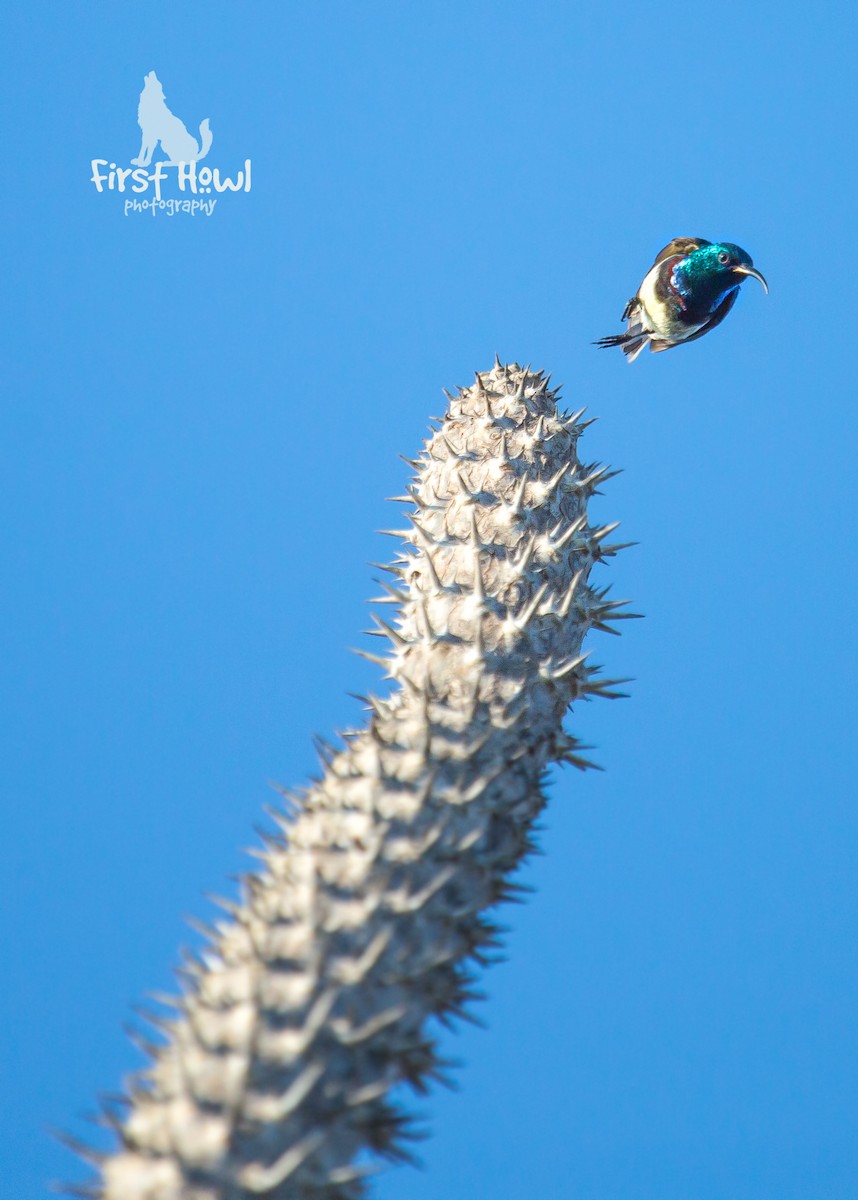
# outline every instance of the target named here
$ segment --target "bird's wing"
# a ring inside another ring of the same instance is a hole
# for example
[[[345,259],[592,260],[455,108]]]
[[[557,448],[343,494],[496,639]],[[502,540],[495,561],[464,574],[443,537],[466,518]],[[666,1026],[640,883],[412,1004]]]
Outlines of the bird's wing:
[[[632,321],[643,306],[642,299],[642,293],[645,289],[648,281],[653,278],[653,273],[656,268],[670,260],[679,261],[694,250],[709,244],[704,238],[679,237],[674,239],[660,251],[637,293],[627,303],[622,315],[622,319]],[[668,270],[665,266],[660,275]]]
[[[621,320],[632,320],[637,314],[640,308],[641,302],[637,294],[628,300],[622,314]]]
[[[617,346],[621,347],[629,362],[633,361],[645,346],[650,333],[644,329],[643,318],[643,309],[638,295],[629,299],[623,314],[623,319],[628,322],[627,328],[623,333],[599,339],[593,343],[604,348]]]
[[[675,343],[656,340],[651,340],[650,345],[652,352],[657,353],[669,349],[676,345],[684,345],[703,336],[723,321],[735,302],[740,289],[736,288],[728,293],[706,322],[695,332],[681,341]]]
[[[656,256],[653,266],[656,266],[667,258],[677,255],[683,257],[702,247],[710,244],[706,239],[690,237],[678,237],[671,240]]]

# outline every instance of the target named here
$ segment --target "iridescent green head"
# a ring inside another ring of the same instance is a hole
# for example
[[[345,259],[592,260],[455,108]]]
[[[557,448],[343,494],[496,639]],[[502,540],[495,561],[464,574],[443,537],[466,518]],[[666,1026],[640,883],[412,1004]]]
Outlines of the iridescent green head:
[[[725,242],[707,244],[691,252],[678,266],[685,282],[693,288],[697,285],[707,286],[707,290],[723,294],[742,283],[747,276],[759,279],[767,293],[767,283],[762,274],[754,268],[751,256],[736,244]]]

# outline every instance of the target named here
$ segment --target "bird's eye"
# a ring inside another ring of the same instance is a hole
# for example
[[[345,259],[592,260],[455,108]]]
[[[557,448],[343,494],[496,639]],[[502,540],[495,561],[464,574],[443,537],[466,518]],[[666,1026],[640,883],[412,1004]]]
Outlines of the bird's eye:
[[[722,265],[728,263],[730,259],[729,253],[725,251],[721,251],[718,255],[718,260]]]

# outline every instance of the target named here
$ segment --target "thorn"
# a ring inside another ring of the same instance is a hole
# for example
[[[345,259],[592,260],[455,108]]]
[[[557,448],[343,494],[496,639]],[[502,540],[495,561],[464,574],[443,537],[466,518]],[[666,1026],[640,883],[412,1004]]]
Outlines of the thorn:
[[[520,556],[516,558],[514,565],[519,574],[523,574],[529,567],[536,545],[536,536],[532,533],[528,539],[528,543],[522,552]]]
[[[571,751],[565,751],[556,757],[555,761],[559,762],[561,765],[568,764],[573,766],[582,771],[589,769],[604,771],[604,767],[593,761],[576,754]]]
[[[469,488],[462,475],[460,468],[456,467],[453,472],[462,494],[468,503],[472,502],[477,493],[472,493]]]
[[[528,884],[517,883],[510,881],[505,881],[502,885],[504,891],[508,896],[519,895],[524,896],[536,894],[537,890],[535,886]]]
[[[214,942],[217,937],[217,932],[212,926],[193,915],[185,915],[184,922],[208,942]],[[131,1005],[132,1009],[140,1015],[139,1006]]]
[[[600,558],[605,558],[612,557],[623,550],[629,548],[633,547],[639,544],[637,541],[628,541],[630,542],[614,543],[600,548]]]
[[[155,1059],[159,1051],[162,1047],[150,1039],[146,1038],[144,1034],[130,1023],[127,1022],[123,1024],[123,1029],[126,1035],[135,1046],[139,1050],[151,1059]]]
[[[552,549],[559,552],[570,540],[586,523],[587,513],[583,513],[571,523],[560,537],[555,539],[552,543]]]
[[[100,1167],[108,1156],[98,1151],[73,1135],[54,1127],[48,1127],[47,1132],[75,1154],[94,1167]],[[78,1194],[93,1196],[99,1193],[91,1191],[83,1191]]]
[[[611,690],[614,686],[634,681],[632,677],[627,677],[597,681],[590,680],[582,687],[582,693],[586,694],[595,695],[610,699],[623,698],[629,698],[629,693],[617,692]]]
[[[151,991],[146,994],[150,1000],[164,1008],[169,1008],[181,1013],[184,1009],[181,998],[162,991]],[[203,897],[233,917],[239,906],[235,905],[212,893],[205,892]],[[115,1096],[115,1101],[121,1103],[128,1103],[123,1096]]]
[[[531,619],[542,601],[548,588],[548,581],[545,581],[540,587],[528,603],[524,610],[514,618],[517,625],[523,629]]]
[[[546,491],[546,495],[550,495],[555,490],[562,479],[572,466],[571,461],[567,461],[548,482],[543,485]]]
[[[618,612],[614,611],[607,615],[601,617],[601,619],[612,622],[629,619],[643,619],[644,614],[632,612],[626,613]],[[621,603],[631,603],[631,601],[625,601]]]
[[[131,1007],[136,1016],[150,1025],[160,1033],[166,1036],[172,1031],[174,1021],[160,1015],[143,1004],[132,1002]],[[197,922],[198,928],[202,928],[202,922]],[[186,918],[187,924],[192,924],[191,920]],[[207,936],[211,937],[212,932]]]
[[[443,388],[442,390],[449,403],[453,403],[456,398],[447,388]]]
[[[582,490],[588,489],[592,489],[596,482],[603,480],[604,477],[608,470],[608,467],[598,467],[587,476],[576,483],[576,487]]]
[[[415,471],[419,471],[421,467],[419,460],[409,458],[399,453],[398,457]]]
[[[388,715],[388,701],[384,700],[378,696],[371,695],[366,697],[366,707],[377,716],[384,716]]]
[[[569,674],[577,669],[581,664],[585,662],[592,652],[588,651],[568,661],[562,666],[551,671],[551,679],[558,680],[565,678]]]
[[[399,682],[402,683],[412,696],[419,697],[424,696],[425,690],[406,673],[404,671],[399,677]]]
[[[544,441],[544,437],[545,419],[543,413],[539,417],[533,434],[534,440],[540,443]]]
[[[526,487],[528,480],[526,475],[522,475],[521,480],[515,491],[510,507],[510,511],[516,516],[520,515],[523,510],[523,500]]]
[[[102,1127],[109,1127],[122,1139],[123,1115],[127,1116],[133,1105],[132,1099],[121,1094],[100,1092],[98,1098],[101,1109],[98,1120]]]
[[[581,568],[574,576],[570,583],[563,600],[557,612],[560,617],[564,619],[568,616],[572,602],[579,585],[585,569]]]
[[[408,593],[387,583],[383,580],[376,579],[374,582],[385,591],[385,596],[372,600],[367,601],[367,603],[404,603],[408,598]]]
[[[388,669],[390,665],[390,660],[384,657],[376,655],[364,650],[357,648],[351,648],[351,652],[364,659],[383,668]]]
[[[473,650],[481,662],[485,657],[485,645],[483,633],[483,624],[486,614],[485,607],[481,605],[476,615],[475,627],[473,637]]]
[[[428,607],[425,596],[420,593],[416,601],[418,609],[423,621],[426,632],[425,636],[427,640],[435,640],[438,636],[437,632],[433,627],[428,612]]]
[[[600,543],[609,534],[619,527],[621,521],[616,521],[591,532],[590,536],[591,542]]]
[[[604,483],[624,472],[624,468],[612,468],[614,469],[603,468],[602,472],[600,473],[599,482]]]
[[[412,503],[417,507],[423,511],[430,510],[437,511],[440,507],[439,505],[430,503],[422,498],[417,490],[416,486],[412,485],[406,490]]]
[[[441,593],[445,588],[436,569],[432,556],[431,549],[435,544],[424,529],[415,527],[419,534],[418,541],[422,554],[422,558],[419,562],[421,566],[424,562],[428,571],[434,590]]]
[[[269,814],[278,824],[291,823],[304,808],[304,800],[299,792],[287,788],[273,780],[269,780],[268,784],[280,797],[279,808],[267,805],[266,810]],[[236,905],[234,911],[227,907],[229,901],[223,901],[213,894],[210,898],[216,905],[223,908],[233,916],[237,916],[240,907]]]
[[[474,414],[476,417],[491,418],[491,409],[489,404],[488,395],[483,386],[478,373],[475,373],[477,381],[472,387],[472,394],[475,398],[483,401],[485,410],[481,413],[475,408]]]
[[[407,648],[411,643],[400,633],[387,623],[379,618],[376,614],[371,614],[379,628],[378,630],[372,630],[367,632],[383,636],[387,636],[398,651]]]

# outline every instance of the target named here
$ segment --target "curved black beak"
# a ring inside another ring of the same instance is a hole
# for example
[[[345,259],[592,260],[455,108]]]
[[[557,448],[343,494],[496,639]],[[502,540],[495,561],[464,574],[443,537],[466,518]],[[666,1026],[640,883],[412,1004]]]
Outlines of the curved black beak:
[[[733,273],[756,278],[762,285],[767,295],[768,291],[767,283],[761,272],[749,265],[743,264],[739,264],[733,267]]]

